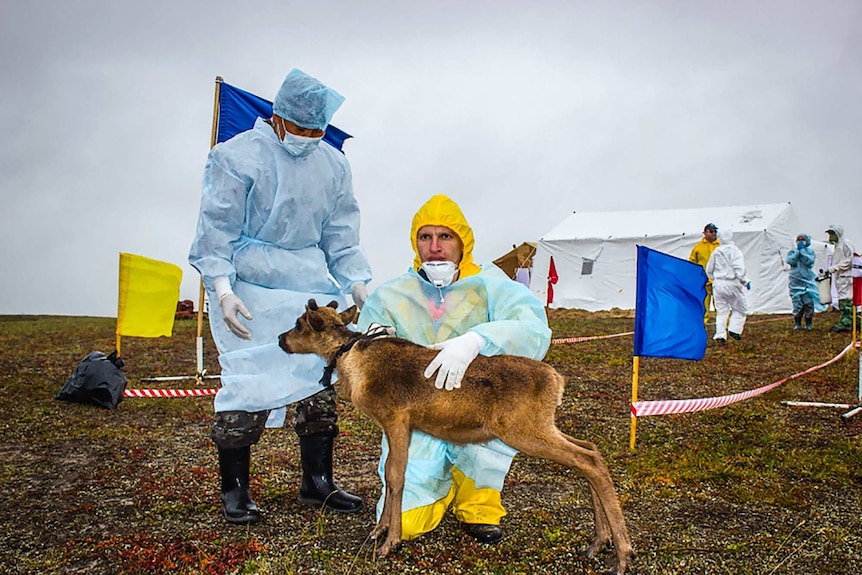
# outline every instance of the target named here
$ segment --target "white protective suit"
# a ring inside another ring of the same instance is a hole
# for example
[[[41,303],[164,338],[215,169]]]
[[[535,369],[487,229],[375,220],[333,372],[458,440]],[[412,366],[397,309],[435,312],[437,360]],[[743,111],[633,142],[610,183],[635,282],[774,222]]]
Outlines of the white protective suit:
[[[706,273],[713,282],[713,299],[716,311],[716,331],[713,339],[720,340],[726,340],[728,331],[741,336],[749,309],[745,291],[751,289],[742,252],[733,242],[733,234],[731,229],[721,229],[719,233],[720,246],[714,250],[706,266]]]
[[[834,232],[837,237],[837,241],[834,246],[832,265],[829,270],[832,275],[832,281],[835,287],[839,300],[852,298],[852,261],[854,248],[844,236],[843,226],[837,225],[831,225],[828,229]]]
[[[219,354],[222,386],[215,398],[215,411],[271,411],[267,427],[281,427],[285,417],[284,407],[322,390],[318,382],[326,363],[312,354],[287,355],[278,347],[277,336],[291,327],[311,297],[323,302],[335,300],[344,306],[344,296],[355,282],[368,282],[372,275],[365,255],[359,246],[359,209],[352,190],[352,174],[344,154],[324,143],[304,157],[290,156],[269,124],[259,118],[252,129],[212,148],[204,172],[203,190],[197,233],[190,250],[189,263],[200,272],[211,304],[210,326]],[[251,340],[240,339],[228,331],[219,309],[213,279],[227,275],[234,291],[254,318],[244,323],[251,333]]]
[[[551,335],[543,305],[527,287],[512,280],[493,264],[478,266],[472,262],[473,237],[472,232],[456,204],[444,195],[433,197],[416,215],[412,232],[414,252],[416,231],[424,225],[444,225],[455,231],[464,244],[460,278],[449,285],[438,289],[416,271],[421,264],[417,256],[413,266],[404,274],[383,284],[370,295],[360,315],[358,327],[364,331],[373,323],[394,327],[398,336],[422,345],[439,343],[470,332],[478,333],[485,342],[478,353],[487,356],[510,354],[541,360],[549,348]],[[505,512],[500,501],[500,491],[516,451],[499,440],[478,444],[457,445],[414,431],[411,436],[402,502],[402,538],[411,539],[435,528],[451,503],[458,520],[467,523],[498,524]],[[385,488],[384,464],[388,453],[385,437],[378,471]],[[384,499],[381,495],[377,509],[379,519]],[[433,375],[428,381],[429,386],[435,384]],[[445,392],[458,395],[459,389]]]

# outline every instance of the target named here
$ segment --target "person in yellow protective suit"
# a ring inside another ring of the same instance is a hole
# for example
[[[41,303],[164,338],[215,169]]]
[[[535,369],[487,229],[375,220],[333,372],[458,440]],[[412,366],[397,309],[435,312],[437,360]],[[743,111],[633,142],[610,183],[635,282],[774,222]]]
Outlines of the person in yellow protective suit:
[[[357,324],[364,330],[373,324],[392,326],[398,336],[441,351],[424,372],[429,384],[457,395],[466,368],[478,354],[489,356],[504,354],[519,355],[541,361],[548,349],[551,334],[542,302],[522,284],[512,280],[493,264],[477,265],[473,260],[474,234],[457,204],[445,195],[435,195],[419,209],[412,221],[410,237],[415,256],[413,264],[404,274],[383,284],[369,295]],[[411,437],[403,496],[402,536],[406,541],[434,529],[451,506],[464,532],[483,543],[494,543],[502,537],[500,520],[506,513],[501,503],[500,491],[516,451],[499,440],[478,444],[457,445],[414,430]],[[378,471],[385,487],[384,464],[389,453],[385,438]],[[381,495],[377,508],[379,519],[384,499]]]
[[[718,227],[713,223],[709,223],[704,227],[703,234],[703,238],[692,248],[689,258],[690,262],[700,265],[706,270],[706,266],[714,250],[721,245],[717,238]],[[708,324],[709,316],[709,312],[712,300],[712,280],[708,279],[706,286],[706,297],[704,302],[705,306],[704,325]]]

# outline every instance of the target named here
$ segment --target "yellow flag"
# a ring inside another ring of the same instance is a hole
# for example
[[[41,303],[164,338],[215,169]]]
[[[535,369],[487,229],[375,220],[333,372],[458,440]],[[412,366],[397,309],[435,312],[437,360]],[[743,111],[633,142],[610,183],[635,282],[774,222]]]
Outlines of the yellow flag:
[[[173,264],[152,259],[138,255],[121,253],[119,264],[119,289],[117,327],[117,334],[136,337],[148,337],[171,336],[179,295],[182,272],[181,268]]]

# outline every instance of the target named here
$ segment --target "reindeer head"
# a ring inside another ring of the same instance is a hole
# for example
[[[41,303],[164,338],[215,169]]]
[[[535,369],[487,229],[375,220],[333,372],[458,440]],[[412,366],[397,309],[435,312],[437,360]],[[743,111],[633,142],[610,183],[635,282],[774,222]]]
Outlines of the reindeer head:
[[[294,328],[284,333],[279,336],[279,346],[287,353],[315,353],[321,355],[325,354],[330,348],[339,346],[344,335],[353,333],[345,326],[355,321],[358,313],[356,306],[352,306],[341,313],[337,311],[338,304],[335,300],[323,307],[319,307],[315,299],[309,299],[306,310],[296,321]]]

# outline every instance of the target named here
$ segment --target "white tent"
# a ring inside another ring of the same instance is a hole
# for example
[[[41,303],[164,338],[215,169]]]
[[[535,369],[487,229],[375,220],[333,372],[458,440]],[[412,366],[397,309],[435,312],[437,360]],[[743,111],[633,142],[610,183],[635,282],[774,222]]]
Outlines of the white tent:
[[[734,242],[743,252],[752,286],[748,299],[752,313],[789,313],[792,308],[788,290],[788,265],[784,262],[788,251],[794,247],[796,234],[803,232],[818,238],[816,233],[801,228],[790,203],[689,209],[573,213],[538,240],[530,288],[542,301],[546,301],[550,260],[552,256],[558,278],[550,307],[583,309],[588,311],[635,308],[637,245],[642,245],[687,260],[692,247],[702,239],[702,230],[707,223],[715,223],[719,229],[730,228],[734,233]],[[815,269],[825,268],[832,247],[820,241],[811,241],[819,257]]]

